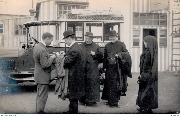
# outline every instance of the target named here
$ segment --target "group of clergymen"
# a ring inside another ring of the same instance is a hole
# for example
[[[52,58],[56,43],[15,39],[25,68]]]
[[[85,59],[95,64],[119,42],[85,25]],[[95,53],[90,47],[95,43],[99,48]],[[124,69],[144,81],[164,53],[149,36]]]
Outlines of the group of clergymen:
[[[35,66],[34,77],[37,84],[36,113],[44,113],[44,110],[48,96],[49,85],[53,79],[56,79],[56,83],[55,90],[56,94],[63,99],[68,98],[70,102],[69,107],[69,111],[66,113],[78,113],[78,102],[86,106],[93,106],[97,104],[100,100],[100,82],[99,63],[103,63],[102,69],[104,70],[105,74],[104,86],[101,99],[104,100],[108,100],[105,104],[111,107],[119,107],[118,101],[120,100],[120,96],[126,96],[127,86],[127,77],[132,78],[131,69],[131,57],[124,43],[118,40],[116,31],[111,30],[108,35],[111,42],[107,43],[104,49],[104,54],[99,45],[93,42],[93,33],[89,32],[85,32],[85,42],[79,44],[75,41],[76,37],[74,33],[70,30],[68,30],[63,33],[65,42],[69,47],[68,51],[65,53],[63,52],[50,55],[46,46],[49,46],[53,40],[53,35],[47,32],[42,34],[42,42],[40,42],[34,46],[33,57],[35,62]]]

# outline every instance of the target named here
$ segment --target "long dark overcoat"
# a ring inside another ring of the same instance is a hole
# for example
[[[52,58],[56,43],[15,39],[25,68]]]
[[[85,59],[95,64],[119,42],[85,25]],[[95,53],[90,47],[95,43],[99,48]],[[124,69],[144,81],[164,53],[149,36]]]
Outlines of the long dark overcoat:
[[[140,72],[141,76],[139,83],[139,89],[138,93],[137,102],[136,102],[139,107],[143,107],[147,108],[154,109],[158,107],[158,100],[157,102],[158,98],[157,91],[158,87],[157,84],[157,80],[153,81],[151,86],[153,87],[149,88],[146,88],[150,86],[148,83],[150,81],[152,73],[151,70],[152,70],[151,59],[151,54],[149,50],[147,48],[142,54],[140,58]]]
[[[100,80],[98,66],[99,63],[102,62],[103,58],[103,54],[100,49],[99,45],[95,44],[94,42],[91,44],[86,44],[85,42],[81,44],[81,46],[83,50],[85,57],[84,55],[85,63],[85,74],[86,86],[85,84],[86,89],[85,102],[96,102],[100,101]],[[91,55],[91,51],[94,51],[95,53],[95,55],[93,56]]]
[[[112,42],[107,43],[105,47],[104,54],[103,68],[106,69],[105,78],[105,82],[103,91],[102,95],[102,99],[104,100],[108,100],[109,103],[117,103],[120,98],[120,94],[117,88],[117,84],[119,76],[117,63],[116,62],[115,55],[118,53],[123,52],[127,52],[127,51],[126,47],[124,43],[119,41],[114,42],[116,43],[110,43]]]
[[[78,43],[74,43],[69,49],[65,56],[66,56],[64,62],[64,68],[68,68],[69,71],[68,76],[68,83],[69,95],[69,99],[78,99],[83,96],[85,95],[85,87],[84,70],[84,61],[82,57],[83,57],[82,52],[83,51],[79,44]]]

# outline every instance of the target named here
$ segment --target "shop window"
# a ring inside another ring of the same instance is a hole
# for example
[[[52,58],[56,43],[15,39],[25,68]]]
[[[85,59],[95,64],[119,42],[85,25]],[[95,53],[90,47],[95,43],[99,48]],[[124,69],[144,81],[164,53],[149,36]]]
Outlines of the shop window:
[[[2,24],[0,24],[0,34],[3,34],[4,32],[4,25]]]
[[[159,33],[160,35],[160,37],[159,40],[160,38],[159,42],[159,46],[162,47],[167,47],[167,30],[163,30],[165,29],[159,31],[161,32]]]
[[[139,47],[140,46],[139,41],[140,43],[140,30],[133,30],[133,47]]]

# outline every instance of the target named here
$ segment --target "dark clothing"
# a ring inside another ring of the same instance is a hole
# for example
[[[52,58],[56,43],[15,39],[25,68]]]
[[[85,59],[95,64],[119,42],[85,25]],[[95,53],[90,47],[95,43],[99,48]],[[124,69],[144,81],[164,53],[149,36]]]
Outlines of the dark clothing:
[[[103,54],[100,49],[99,45],[95,44],[94,42],[91,44],[86,44],[85,42],[81,44],[81,46],[83,50],[85,57],[84,55],[85,63],[85,81],[86,81],[85,85],[85,89],[86,91],[84,99],[85,103],[92,102],[96,102],[100,101],[100,82],[98,66],[99,62],[102,62],[103,58]],[[91,53],[91,51],[95,52],[95,55],[92,56]]]
[[[141,76],[139,78],[139,88],[137,100],[137,105],[141,108],[149,109],[153,109],[158,108],[158,73],[157,65],[158,67],[157,61],[158,57],[157,52],[157,40],[152,36],[148,36],[144,38],[147,43],[147,47],[141,55],[140,60],[140,74]]]
[[[78,114],[78,99],[69,99],[70,102],[69,107],[69,113],[72,114]]]
[[[83,50],[82,49],[78,43],[74,43],[69,49],[70,50],[66,53],[64,61],[64,68],[68,68],[68,83],[69,95],[69,99],[78,99],[83,96],[85,95],[85,88],[84,71],[84,61],[82,57],[83,56],[82,53]]]
[[[46,85],[42,84],[37,84],[37,90],[36,105],[36,113],[43,113],[44,111],[44,110],[48,96],[49,89],[49,85],[44,84]]]
[[[122,59],[118,61],[120,61],[120,66],[124,74],[131,78],[132,78],[131,68],[132,66],[132,62],[131,57],[129,53],[130,52],[121,52],[120,54],[122,57]]]
[[[64,63],[64,68],[68,68],[68,91],[69,91],[68,95],[70,103],[69,106],[69,112],[72,113],[78,113],[78,99],[85,95],[85,87],[84,70],[84,61],[82,57],[83,57],[82,49],[78,43],[74,43],[69,49],[65,56]]]
[[[132,66],[131,56],[130,56],[129,52],[120,52],[122,53],[118,53],[119,59],[118,58],[119,64],[119,66],[121,70],[121,76],[122,86],[122,90],[121,91],[125,93],[127,90],[128,83],[127,82],[127,76],[131,78],[132,78],[131,68]]]
[[[120,98],[121,91],[118,89],[118,85],[120,85],[118,81],[119,81],[120,77],[120,76],[124,76],[123,72],[119,72],[118,69],[117,61],[115,55],[121,52],[127,52],[127,51],[126,47],[124,43],[119,41],[114,42],[116,43],[112,43],[110,42],[106,44],[104,52],[104,57],[103,68],[106,69],[105,77],[104,90],[103,88],[102,99],[104,100],[108,100],[108,102],[110,106],[117,105],[118,101]],[[121,82],[120,82],[121,84],[123,83]]]

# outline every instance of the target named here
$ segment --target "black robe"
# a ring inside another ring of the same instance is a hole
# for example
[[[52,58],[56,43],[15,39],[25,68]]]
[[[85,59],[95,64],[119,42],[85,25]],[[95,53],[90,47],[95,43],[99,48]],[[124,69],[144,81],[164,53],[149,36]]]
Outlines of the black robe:
[[[105,47],[104,54],[103,68],[106,69],[105,78],[104,87],[102,95],[102,99],[104,100],[108,100],[110,106],[111,105],[115,105],[117,104],[119,99],[120,99],[120,95],[121,93],[117,87],[118,83],[119,75],[118,68],[115,55],[122,52],[127,52],[127,51],[126,47],[124,43],[119,41],[114,42],[116,43],[110,43],[112,42],[107,43]],[[124,76],[123,72],[121,72],[121,76]]]
[[[86,44],[85,42],[81,44],[81,46],[83,50],[85,57],[84,55],[85,63],[85,91],[86,89],[85,94],[84,100],[86,103],[91,102],[96,102],[100,101],[100,78],[99,74],[98,65],[101,61],[102,63],[103,58],[103,54],[100,49],[99,45],[95,44],[94,42],[91,44]],[[90,54],[92,50],[93,51],[95,52],[95,55],[93,56]]]

